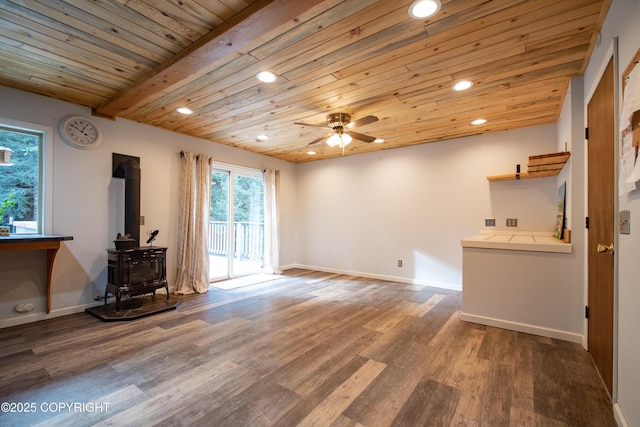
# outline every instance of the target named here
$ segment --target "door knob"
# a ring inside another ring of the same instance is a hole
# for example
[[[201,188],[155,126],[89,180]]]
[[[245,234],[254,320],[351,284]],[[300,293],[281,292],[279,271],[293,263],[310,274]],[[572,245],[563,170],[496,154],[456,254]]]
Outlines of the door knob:
[[[614,251],[614,245],[613,243],[607,246],[599,243],[598,245],[597,243],[597,252],[600,253],[609,252],[613,253]]]

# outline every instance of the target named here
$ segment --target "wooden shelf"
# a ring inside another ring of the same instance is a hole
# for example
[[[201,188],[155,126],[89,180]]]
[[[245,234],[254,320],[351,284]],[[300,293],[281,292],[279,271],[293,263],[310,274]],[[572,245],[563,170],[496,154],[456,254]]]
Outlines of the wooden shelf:
[[[54,259],[60,246],[60,241],[66,241],[73,240],[73,236],[34,234],[15,234],[13,235],[0,237],[0,251],[46,250],[47,250],[47,265],[46,288],[46,313],[50,313],[51,301],[51,282]]]
[[[556,176],[560,173],[566,162],[570,156],[570,152],[563,152],[539,155],[529,157],[528,168],[527,172],[487,176],[487,180],[492,181],[498,181],[524,179],[538,178]]]

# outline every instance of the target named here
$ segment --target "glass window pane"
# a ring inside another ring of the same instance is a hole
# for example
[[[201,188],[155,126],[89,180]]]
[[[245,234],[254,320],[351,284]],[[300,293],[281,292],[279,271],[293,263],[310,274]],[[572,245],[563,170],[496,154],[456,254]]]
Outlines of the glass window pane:
[[[228,259],[229,231],[228,223],[229,191],[229,172],[214,171],[212,175],[211,197],[209,227],[209,238],[208,249],[210,256],[210,264],[209,279],[212,280],[228,277],[229,264]]]
[[[0,225],[9,226],[12,234],[41,233],[40,207],[41,191],[41,155],[43,137],[41,133],[18,130],[0,127],[0,150],[10,150],[10,161],[0,166]]]
[[[263,202],[264,186],[262,177],[255,177],[240,175],[234,175],[234,230],[235,240],[233,274],[240,275],[255,273],[261,271],[263,267],[264,249],[264,209]]]
[[[245,176],[236,175],[234,185],[234,218],[236,222],[246,222],[263,223],[263,179]]]

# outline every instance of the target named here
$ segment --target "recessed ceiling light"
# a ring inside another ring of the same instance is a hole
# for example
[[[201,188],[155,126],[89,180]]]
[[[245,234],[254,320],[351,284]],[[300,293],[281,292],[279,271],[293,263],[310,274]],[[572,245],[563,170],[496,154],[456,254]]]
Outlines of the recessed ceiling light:
[[[308,151],[307,154],[310,155],[314,155],[317,153],[314,151]]]
[[[452,86],[452,89],[456,91],[461,91],[466,90],[473,86],[473,82],[465,80],[463,80],[456,83]]]
[[[182,114],[188,115],[193,114],[193,110],[190,109],[186,107],[178,107],[180,108],[176,108],[176,111]]]
[[[416,0],[410,5],[408,12],[410,16],[414,19],[421,19],[429,17],[433,15],[438,12],[441,6],[440,0]]]
[[[378,138],[373,141],[375,143],[381,143],[385,142],[385,140],[381,138]]]
[[[263,141],[268,139],[270,138],[266,135],[259,135],[255,138],[258,140]]]
[[[256,74],[256,78],[262,82],[267,83],[275,82],[277,79],[277,75],[272,72],[268,71],[262,71]]]
[[[480,125],[485,123],[488,121],[485,119],[476,119],[471,122],[472,125]]]

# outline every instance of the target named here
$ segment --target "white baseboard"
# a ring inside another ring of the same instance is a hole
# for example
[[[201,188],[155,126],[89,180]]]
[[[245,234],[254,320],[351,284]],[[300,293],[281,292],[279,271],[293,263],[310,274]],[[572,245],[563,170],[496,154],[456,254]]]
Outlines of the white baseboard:
[[[614,417],[618,426],[621,427],[630,427],[630,425],[626,419],[618,402],[615,402],[613,408],[614,413]]]
[[[466,313],[462,312],[460,316],[462,320],[485,325],[498,327],[500,328],[552,338],[577,343],[582,343],[583,339],[582,334],[573,333],[539,326],[486,317]]]
[[[87,308],[94,307],[98,304],[94,302],[86,304],[49,311],[51,313],[35,313],[23,315],[6,319],[0,319],[0,329],[23,324],[30,323],[63,316],[83,312]]]
[[[462,290],[462,284],[455,284],[436,282],[404,277],[383,275],[354,271],[334,269],[330,269],[316,266],[312,266],[300,264],[293,264],[281,267],[284,270],[295,268],[305,269],[331,273],[342,274],[360,277],[376,279],[395,282],[406,283],[451,290],[458,291]]]

